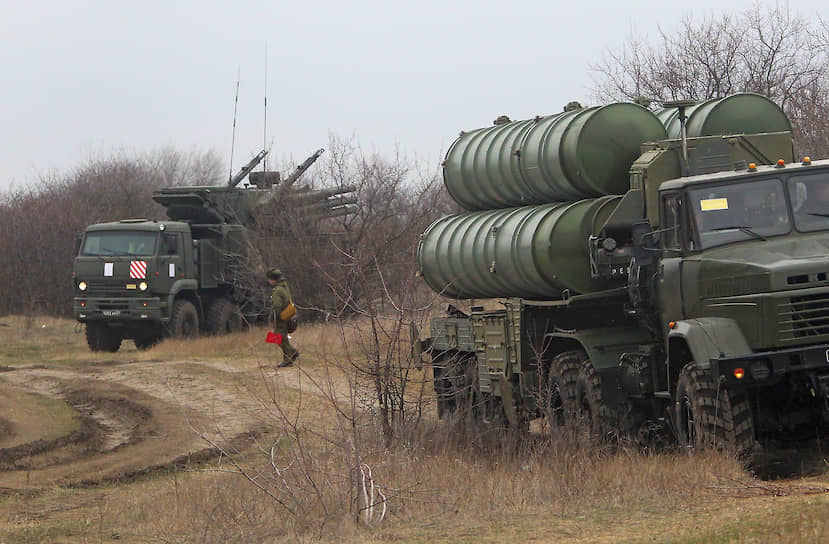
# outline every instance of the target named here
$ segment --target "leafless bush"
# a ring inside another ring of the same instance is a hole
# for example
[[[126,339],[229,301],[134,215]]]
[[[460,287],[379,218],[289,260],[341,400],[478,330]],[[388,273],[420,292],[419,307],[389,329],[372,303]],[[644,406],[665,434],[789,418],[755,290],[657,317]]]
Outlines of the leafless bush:
[[[605,101],[643,97],[660,102],[678,99],[706,99],[741,92],[753,92],[767,96],[779,104],[791,119],[800,153],[817,157],[829,157],[829,135],[826,128],[829,117],[829,103],[826,98],[829,91],[829,35],[825,21],[806,18],[791,10],[787,3],[777,3],[772,7],[758,4],[748,10],[734,14],[726,12],[701,18],[686,15],[676,28],[657,28],[657,39],[649,43],[633,33],[620,49],[606,51],[602,60],[590,67],[596,76],[594,90],[596,98]]]
[[[256,242],[263,263],[280,267],[287,275],[295,300],[303,307],[320,311],[319,316],[355,311],[354,304],[362,305],[370,299],[383,302],[385,290],[395,296],[405,289],[412,266],[412,248],[427,225],[451,208],[451,202],[434,172],[425,172],[399,154],[390,159],[377,155],[365,156],[356,144],[332,137],[327,152],[318,168],[308,175],[307,189],[332,188],[352,188],[357,201],[355,213],[334,217],[312,214],[302,209],[293,209],[290,204],[278,203],[272,213],[265,216],[258,225]]]

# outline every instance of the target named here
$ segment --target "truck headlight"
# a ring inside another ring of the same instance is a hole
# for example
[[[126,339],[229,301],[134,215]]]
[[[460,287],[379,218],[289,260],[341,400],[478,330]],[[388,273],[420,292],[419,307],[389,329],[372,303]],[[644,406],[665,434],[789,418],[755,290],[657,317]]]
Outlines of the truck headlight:
[[[148,287],[148,283],[141,281],[138,286],[140,291],[146,291]]]
[[[86,291],[87,287],[87,283],[83,281],[82,281],[78,283],[78,289],[81,291]]]

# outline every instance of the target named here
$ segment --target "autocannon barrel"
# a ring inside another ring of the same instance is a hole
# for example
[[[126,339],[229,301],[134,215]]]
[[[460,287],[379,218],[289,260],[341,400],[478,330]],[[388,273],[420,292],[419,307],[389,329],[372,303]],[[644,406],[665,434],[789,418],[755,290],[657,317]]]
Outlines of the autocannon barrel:
[[[469,211],[576,200],[609,194],[623,194],[629,187],[628,170],[639,154],[641,142],[665,139],[665,130],[658,118],[645,108],[633,103],[616,103],[600,107],[580,109],[531,120],[512,122],[464,133],[451,145],[444,162],[444,179],[447,189],[456,202]]]
[[[352,193],[356,190],[356,187],[352,185],[318,190],[297,190],[290,193],[286,193],[285,198],[290,198],[292,202],[309,202],[320,201],[330,197]]]
[[[622,197],[605,196],[599,198],[563,203],[474,212],[445,217],[433,223],[422,235],[418,250],[418,262],[421,275],[430,287],[437,292],[454,298],[490,298],[514,296],[529,298],[557,298],[566,288],[573,293],[586,293],[614,287],[616,283],[591,278],[588,251],[588,236],[598,232]]]

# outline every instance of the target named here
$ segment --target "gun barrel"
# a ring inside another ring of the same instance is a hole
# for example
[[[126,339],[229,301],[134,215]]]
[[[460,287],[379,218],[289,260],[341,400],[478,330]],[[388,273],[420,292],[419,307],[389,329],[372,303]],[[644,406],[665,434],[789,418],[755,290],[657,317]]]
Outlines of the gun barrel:
[[[354,205],[347,205],[325,210],[313,210],[304,214],[304,217],[311,219],[325,219],[339,217],[356,214],[359,210],[359,207]]]
[[[286,199],[296,203],[312,201],[317,201],[332,197],[348,194],[354,191],[353,187],[345,186],[347,187],[325,189],[308,191],[298,191],[294,193],[288,193],[285,197]]]
[[[329,199],[321,200],[317,202],[310,202],[303,204],[299,204],[296,210],[300,212],[323,210],[328,210],[347,205],[357,204],[358,200],[354,197],[338,197]]]

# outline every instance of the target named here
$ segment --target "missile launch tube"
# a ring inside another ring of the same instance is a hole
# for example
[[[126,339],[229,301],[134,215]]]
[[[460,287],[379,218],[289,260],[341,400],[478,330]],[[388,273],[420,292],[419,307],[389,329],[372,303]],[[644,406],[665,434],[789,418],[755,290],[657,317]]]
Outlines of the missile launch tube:
[[[591,279],[588,250],[588,236],[598,232],[622,197],[605,196],[581,201],[466,213],[442,218],[431,225],[422,236],[418,251],[418,261],[421,274],[429,286],[438,293],[457,298],[495,298],[499,297],[550,298],[559,297],[565,288],[574,294],[596,291],[615,287],[618,283]]]
[[[581,109],[526,121],[517,121],[464,133],[451,145],[444,162],[444,180],[448,191],[455,201],[467,210],[480,210],[576,200],[610,194],[623,194],[629,187],[628,169],[640,153],[640,145],[644,142],[664,139],[666,135],[661,122],[653,113],[634,103],[616,103],[600,107]]]
[[[791,131],[792,127],[788,118],[779,106],[768,98],[760,95],[748,93],[741,93],[726,97],[707,100],[686,109],[687,121],[687,137],[694,137],[720,135],[761,133],[785,131]],[[664,108],[655,113],[665,127],[669,138],[675,139],[680,137],[680,124],[677,108]]]

